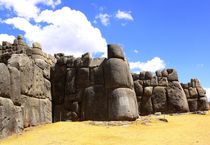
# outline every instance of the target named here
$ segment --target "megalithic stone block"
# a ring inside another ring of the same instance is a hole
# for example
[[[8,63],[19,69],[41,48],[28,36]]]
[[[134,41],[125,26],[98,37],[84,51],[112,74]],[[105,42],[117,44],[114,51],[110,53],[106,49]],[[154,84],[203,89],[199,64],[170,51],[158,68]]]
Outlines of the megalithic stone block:
[[[109,44],[108,47],[108,59],[111,58],[119,58],[124,60],[125,59],[124,54],[122,48],[119,47],[121,46],[114,44]]]

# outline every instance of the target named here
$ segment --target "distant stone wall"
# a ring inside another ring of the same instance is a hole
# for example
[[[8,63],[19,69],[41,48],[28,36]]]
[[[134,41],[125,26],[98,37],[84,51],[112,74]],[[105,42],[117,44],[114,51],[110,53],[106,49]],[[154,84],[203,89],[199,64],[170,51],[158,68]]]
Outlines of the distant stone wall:
[[[129,71],[128,63],[125,59],[122,49],[116,45],[108,45],[108,59],[103,58],[97,59],[92,59],[88,53],[83,55],[81,58],[75,58],[72,56],[64,56],[64,54],[56,54],[57,62],[52,69],[52,86],[53,108],[53,121],[74,120],[135,120],[138,116],[138,108],[135,93],[133,89],[133,82],[132,77]]]
[[[206,96],[206,92],[204,90],[201,86],[199,80],[195,79],[191,79],[191,83],[185,84],[180,84],[177,73],[175,69],[165,69],[161,71],[156,71],[156,73],[154,76],[151,72],[145,71],[147,72],[142,72],[139,74],[132,74],[134,82],[134,86],[138,102],[140,115],[147,115],[152,114],[157,112],[166,113],[177,113],[200,111],[205,111],[209,109],[208,101]]]
[[[18,38],[18,43],[11,44],[4,42],[1,51],[0,60],[0,138],[2,138],[15,133],[21,132],[24,128],[41,124],[46,123],[52,123],[51,91],[50,74],[50,69],[51,65],[54,60],[46,57],[41,59],[42,55],[38,56],[33,54],[34,50],[39,49],[41,53],[41,47],[38,43],[34,43],[32,49],[23,42],[20,35]]]

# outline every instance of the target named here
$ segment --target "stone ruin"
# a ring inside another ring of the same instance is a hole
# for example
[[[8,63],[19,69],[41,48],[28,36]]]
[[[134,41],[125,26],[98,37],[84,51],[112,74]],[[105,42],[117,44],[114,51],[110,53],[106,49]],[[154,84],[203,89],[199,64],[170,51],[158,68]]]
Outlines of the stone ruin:
[[[60,121],[78,121],[89,120],[112,121],[132,121],[137,119],[141,115],[147,115],[159,112],[164,113],[178,113],[202,111],[207,111],[209,106],[205,90],[202,87],[198,79],[191,79],[191,82],[187,84],[180,84],[177,73],[175,69],[165,69],[161,71],[156,71],[155,75],[148,71],[137,74],[130,73],[129,65],[121,48],[117,45],[108,45],[108,58],[96,58],[92,59],[88,53],[85,54],[78,58],[71,56],[66,56],[61,53],[52,56],[43,52],[39,43],[33,43],[32,49],[24,42],[22,37],[18,35],[13,44],[4,41],[0,47],[0,139],[12,134],[20,132],[27,127],[46,123],[50,123]]]

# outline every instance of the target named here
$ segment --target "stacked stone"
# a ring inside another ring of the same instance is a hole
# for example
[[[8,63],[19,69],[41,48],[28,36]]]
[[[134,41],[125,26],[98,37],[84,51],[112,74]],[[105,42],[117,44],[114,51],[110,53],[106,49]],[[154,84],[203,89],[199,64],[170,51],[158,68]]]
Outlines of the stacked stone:
[[[199,111],[205,111],[209,110],[209,106],[208,99],[206,95],[206,92],[202,87],[199,80],[197,79],[191,79],[191,82],[187,84],[182,84],[182,86],[187,97],[188,102],[190,111],[192,112]]]
[[[53,106],[53,120],[54,122],[58,121],[71,120],[77,120],[81,119],[81,101],[84,95],[84,92],[86,88],[90,85],[90,75],[89,66],[91,61],[91,57],[88,53],[84,54],[81,58],[75,58],[72,56],[64,56],[64,54],[60,53],[55,55],[57,61],[51,72],[52,74],[52,80],[51,78],[52,84]]]
[[[108,119],[111,120],[134,120],[139,117],[138,116],[138,107],[135,93],[133,87],[133,82],[132,78],[127,61],[125,59],[122,49],[117,45],[108,45],[108,58],[104,65],[104,72],[105,86],[107,94],[108,104]]]
[[[15,39],[13,44],[9,43],[10,42],[3,41],[1,46],[0,47],[0,62],[5,63],[6,63],[13,53],[14,54],[20,54],[24,53],[28,55],[30,55],[30,51],[31,51],[30,47],[27,45],[26,44],[23,40],[23,37],[21,35],[17,35],[19,36]]]
[[[4,63],[0,63],[0,129],[1,127],[0,134],[0,138],[5,137],[13,133],[16,133],[21,131],[27,127],[45,123],[52,123],[51,94],[50,71],[50,64],[42,59],[33,59],[24,52],[20,54],[14,54],[17,52],[13,52],[8,60]]]
[[[156,71],[156,75],[153,76],[153,75],[150,71],[140,72],[139,76],[138,74],[133,74],[135,92],[136,92],[140,115],[147,115],[152,114],[157,112],[168,113],[188,112],[189,110],[186,97],[181,85],[178,80],[178,76],[176,70],[172,69],[166,69],[161,71]]]
[[[72,56],[65,56],[62,54],[56,54],[57,62],[52,70],[52,83],[53,99],[54,121],[67,120],[133,120],[137,118],[138,114],[136,98],[135,93],[133,90],[133,83],[131,75],[129,71],[128,63],[125,60],[123,53],[120,47],[115,45],[108,45],[108,59],[101,58],[91,59],[88,53],[84,54],[81,58],[75,58]]]

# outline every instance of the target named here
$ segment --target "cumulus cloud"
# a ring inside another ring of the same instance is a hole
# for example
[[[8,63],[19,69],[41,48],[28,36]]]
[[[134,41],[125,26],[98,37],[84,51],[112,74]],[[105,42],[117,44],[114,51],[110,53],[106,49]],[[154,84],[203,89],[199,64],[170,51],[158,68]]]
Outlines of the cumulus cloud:
[[[100,20],[100,22],[105,26],[107,26],[110,22],[110,18],[111,16],[109,14],[105,13],[102,13],[98,14],[95,18]]]
[[[124,11],[118,10],[115,16],[117,19],[121,19],[131,21],[135,20],[134,19],[132,15],[131,16],[131,11]]]
[[[206,90],[206,94],[208,98],[209,103],[210,101],[210,88],[203,88]]]
[[[41,43],[45,52],[52,53],[50,54],[61,52],[77,56],[81,55],[82,53],[89,52],[93,54],[99,52],[106,53],[106,41],[103,37],[99,29],[95,27],[89,22],[87,18],[82,12],[72,9],[68,7],[64,7],[57,10],[44,10],[33,19],[33,23],[29,20],[25,18],[21,17],[15,17],[4,20],[4,23],[14,26],[14,28],[21,30],[25,33],[24,36],[27,41],[31,42],[36,41]]]
[[[40,10],[37,6],[38,4],[42,4],[48,6],[50,6],[54,8],[57,5],[61,3],[61,0],[0,0],[0,6],[4,6],[6,8],[14,11],[17,15],[18,16],[26,18],[33,18],[37,16],[40,11]]]
[[[154,57],[154,58],[146,62],[141,62],[139,61],[135,62],[131,62],[129,63],[130,65],[131,70],[135,72],[145,71],[149,71],[154,72],[157,70],[164,69],[166,67],[164,61],[162,60],[158,57]]]
[[[138,53],[140,52],[136,49],[134,49],[133,51],[134,53]]]
[[[6,41],[12,43],[14,41],[15,37],[12,35],[4,34],[0,34],[0,44],[2,44],[2,41]]]

